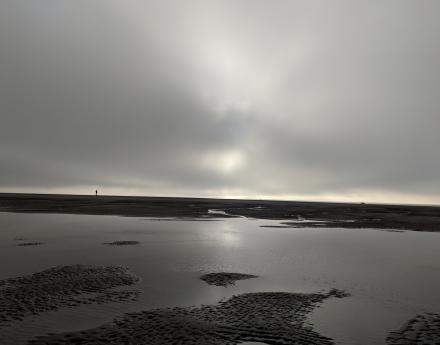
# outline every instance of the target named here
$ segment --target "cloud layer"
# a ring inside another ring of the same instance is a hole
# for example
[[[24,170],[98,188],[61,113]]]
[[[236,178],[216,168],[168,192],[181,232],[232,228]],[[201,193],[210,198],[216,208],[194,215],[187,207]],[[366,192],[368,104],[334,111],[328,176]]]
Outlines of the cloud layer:
[[[440,4],[436,1],[276,1],[110,1],[7,1],[0,3],[0,191],[21,191],[87,192],[97,187],[108,193],[358,200],[401,202],[440,202],[440,102],[438,93],[440,89]]]

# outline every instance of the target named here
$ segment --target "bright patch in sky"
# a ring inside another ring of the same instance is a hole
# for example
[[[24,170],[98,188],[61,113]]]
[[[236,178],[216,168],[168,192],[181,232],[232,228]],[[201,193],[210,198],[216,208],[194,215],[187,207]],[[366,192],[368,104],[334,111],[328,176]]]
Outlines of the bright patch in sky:
[[[209,152],[203,155],[200,159],[202,166],[211,171],[216,172],[227,175],[235,173],[239,169],[243,167],[245,163],[245,156],[241,151],[237,150],[229,150],[231,151],[215,152]]]

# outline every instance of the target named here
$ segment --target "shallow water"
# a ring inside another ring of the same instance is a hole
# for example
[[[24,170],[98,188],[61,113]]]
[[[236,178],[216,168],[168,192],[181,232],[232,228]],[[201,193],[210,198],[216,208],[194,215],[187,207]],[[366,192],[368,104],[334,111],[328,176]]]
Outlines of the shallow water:
[[[291,228],[262,228],[261,225],[280,225],[278,221],[257,220],[242,218],[225,219],[217,221],[184,221],[174,220],[162,221],[151,219],[106,216],[0,213],[0,279],[29,274],[57,265],[81,264],[110,265],[124,265],[143,279],[137,286],[144,292],[138,301],[100,305],[88,305],[30,317],[9,327],[0,329],[1,344],[19,344],[36,335],[51,332],[78,330],[98,326],[125,312],[164,307],[210,304],[238,293],[268,291],[315,292],[336,288],[348,291],[353,296],[343,299],[329,299],[310,315],[309,322],[322,334],[333,338],[337,344],[360,345],[383,344],[387,333],[420,312],[440,312],[440,233],[394,232],[369,229]],[[211,286],[198,279],[201,274],[220,271],[238,272],[259,275],[260,278],[240,281],[228,288]],[[139,241],[140,245],[122,246],[110,246],[102,244],[114,241]],[[21,242],[44,242],[37,246],[16,246]]]

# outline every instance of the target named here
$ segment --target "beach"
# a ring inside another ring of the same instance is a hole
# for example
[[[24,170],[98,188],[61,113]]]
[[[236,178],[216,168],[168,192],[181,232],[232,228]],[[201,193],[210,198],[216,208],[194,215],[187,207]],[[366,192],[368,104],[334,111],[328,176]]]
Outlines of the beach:
[[[27,195],[4,195],[0,197],[0,242],[2,257],[0,264],[0,337],[2,344],[325,344],[361,345],[374,344],[438,344],[439,333],[440,239],[437,229],[438,207],[311,203],[233,200]]]

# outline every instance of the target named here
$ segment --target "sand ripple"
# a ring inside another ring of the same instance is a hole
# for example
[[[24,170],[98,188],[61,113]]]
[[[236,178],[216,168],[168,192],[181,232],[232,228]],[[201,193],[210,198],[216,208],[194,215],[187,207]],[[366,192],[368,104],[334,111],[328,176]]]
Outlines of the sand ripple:
[[[115,344],[149,344],[153,345],[180,344],[228,345],[248,341],[260,342],[276,345],[300,344],[305,345],[322,345],[333,344],[332,340],[319,334],[304,325],[306,315],[317,304],[329,297],[343,297],[347,295],[340,291],[334,290],[326,294],[300,294],[280,292],[249,293],[232,297],[215,305],[203,306],[199,308],[174,308],[160,309],[128,314],[110,324],[85,331],[58,334],[38,337],[28,343],[35,345],[50,344]]]
[[[225,286],[236,284],[234,283],[238,280],[242,280],[254,278],[257,278],[257,276],[248,274],[234,273],[218,272],[220,273],[213,273],[205,274],[200,277],[200,279],[211,285],[222,286],[227,287]]]
[[[0,281],[0,327],[7,325],[12,321],[17,321],[26,316],[38,314],[47,311],[56,310],[62,307],[70,307],[82,304],[101,303],[131,300],[137,297],[139,291],[132,290],[113,291],[109,289],[121,286],[131,285],[137,282],[140,278],[130,273],[125,267],[73,265],[71,266],[61,266],[48,269],[31,275]]]
[[[419,315],[407,322],[401,329],[391,332],[387,338],[387,344],[394,345],[436,345],[440,344],[440,315],[438,314],[429,313],[427,314]]]

